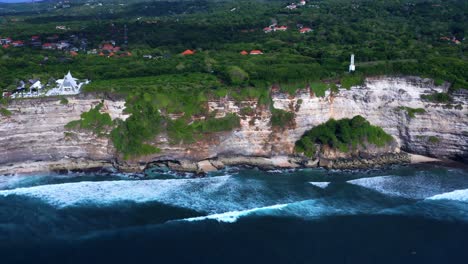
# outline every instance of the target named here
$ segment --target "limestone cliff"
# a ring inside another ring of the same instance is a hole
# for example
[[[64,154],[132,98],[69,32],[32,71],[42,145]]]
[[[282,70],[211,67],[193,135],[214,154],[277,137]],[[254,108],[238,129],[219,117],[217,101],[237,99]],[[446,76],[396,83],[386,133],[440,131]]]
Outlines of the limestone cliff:
[[[0,116],[0,174],[18,172],[18,173],[40,171],[52,169],[78,169],[103,166],[114,158],[114,150],[109,140],[104,137],[97,137],[90,133],[84,132],[76,132],[71,136],[65,134],[64,125],[71,121],[79,119],[81,114],[89,110],[101,102],[95,95],[68,97],[68,104],[61,104],[60,98],[48,98],[15,100],[7,106],[12,113],[10,117]],[[124,106],[124,101],[105,100],[104,111],[108,112],[113,118],[127,118],[122,113]]]
[[[191,145],[171,146],[163,133],[154,140],[163,152],[127,162],[127,165],[143,166],[155,160],[175,160],[182,159],[199,161],[210,158],[242,156],[265,157],[275,157],[279,160],[276,164],[288,166],[288,159],[279,158],[293,153],[294,144],[305,131],[332,118],[337,119],[361,115],[375,125],[381,126],[386,132],[394,136],[401,149],[410,152],[437,157],[466,160],[468,156],[468,97],[467,91],[461,91],[454,94],[454,102],[451,106],[423,101],[420,95],[447,91],[449,85],[435,86],[432,80],[413,77],[379,77],[367,79],[364,85],[347,90],[342,88],[338,94],[327,93],[325,97],[317,97],[307,89],[301,90],[295,95],[289,95],[277,91],[272,93],[274,108],[295,112],[294,125],[281,128],[272,128],[270,124],[271,112],[265,107],[257,107],[255,101],[234,102],[227,99],[208,103],[209,111],[216,111],[218,118],[228,113],[239,113],[240,109],[249,106],[255,110],[255,114],[241,117],[241,127],[233,131],[208,135],[201,141]],[[0,173],[23,170],[7,166],[28,162],[41,161],[47,163],[80,159],[95,162],[112,162],[117,156],[111,142],[105,138],[98,138],[87,132],[78,132],[72,136],[65,136],[64,125],[70,121],[78,119],[82,112],[87,111],[100,102],[95,96],[83,96],[70,97],[68,105],[62,105],[57,98],[14,100],[7,108],[14,114],[10,117],[0,117]],[[107,98],[104,103],[103,111],[107,112],[114,118],[127,118],[123,113],[124,101]],[[411,117],[405,110],[399,109],[403,107],[422,108],[427,112]],[[28,164],[22,168],[27,171]]]

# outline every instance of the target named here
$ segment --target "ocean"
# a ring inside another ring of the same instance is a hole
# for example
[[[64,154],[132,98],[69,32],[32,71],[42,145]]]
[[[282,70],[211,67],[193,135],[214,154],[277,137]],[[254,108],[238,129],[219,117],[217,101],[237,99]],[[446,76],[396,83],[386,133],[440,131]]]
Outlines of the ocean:
[[[243,168],[231,168],[203,177],[168,172],[160,173],[154,172],[146,178],[116,173],[77,173],[46,175],[0,176],[0,263],[244,263],[465,263],[468,258],[468,169],[438,165],[411,165],[364,171],[330,171],[322,169],[280,170],[269,171]]]

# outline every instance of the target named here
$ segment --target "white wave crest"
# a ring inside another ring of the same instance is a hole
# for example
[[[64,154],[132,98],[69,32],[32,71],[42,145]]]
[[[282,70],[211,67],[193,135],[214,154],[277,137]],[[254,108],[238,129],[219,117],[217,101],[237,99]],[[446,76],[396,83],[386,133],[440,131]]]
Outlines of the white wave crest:
[[[414,199],[423,199],[446,191],[453,190],[453,184],[444,183],[443,177],[439,177],[427,175],[401,176],[386,175],[388,176],[383,176],[363,178],[348,181],[348,183],[374,190],[387,195],[400,197]]]
[[[324,189],[331,183],[329,182],[308,182],[311,184],[317,187]]]
[[[233,223],[235,222],[241,217],[249,215],[265,215],[269,213],[265,211],[278,210],[282,210],[285,206],[286,208],[287,204],[277,204],[279,205],[274,205],[260,208],[256,208],[240,211],[234,211],[217,214],[210,215],[206,216],[198,217],[183,219],[184,221],[188,221],[190,222],[195,221],[212,220],[216,220],[219,222]]]
[[[39,199],[59,208],[74,206],[108,206],[120,202],[133,202],[137,203],[156,202],[172,206],[189,209],[204,213],[215,214],[233,211],[241,211],[250,208],[258,208],[268,206],[277,203],[287,203],[301,199],[293,193],[288,193],[279,198],[276,192],[273,192],[260,181],[253,179],[240,179],[230,176],[218,176],[214,177],[191,179],[177,179],[127,180],[67,183],[61,184],[43,185],[39,186],[0,191],[0,196],[19,195]]]
[[[345,215],[349,215],[361,213],[374,213],[378,210],[371,210],[369,207],[357,205],[351,206],[347,204],[339,202],[330,202],[326,199],[314,199],[312,200],[305,200],[284,204],[280,204],[269,206],[238,211],[232,211],[223,213],[191,218],[183,219],[181,221],[194,221],[215,220],[219,222],[232,223],[236,222],[239,218],[249,216],[265,216],[288,217],[296,217],[306,219],[317,219],[328,216]]]
[[[450,192],[440,194],[427,198],[429,200],[451,200],[464,202],[468,202],[468,189],[465,189],[461,190],[457,190]]]

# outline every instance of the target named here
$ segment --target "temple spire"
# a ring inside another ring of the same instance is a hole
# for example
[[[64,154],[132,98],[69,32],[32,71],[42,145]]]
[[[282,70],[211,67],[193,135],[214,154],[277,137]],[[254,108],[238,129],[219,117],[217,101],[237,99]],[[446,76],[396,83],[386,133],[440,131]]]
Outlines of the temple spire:
[[[351,56],[349,68],[349,72],[354,72],[355,70],[354,58],[354,54],[351,55]]]

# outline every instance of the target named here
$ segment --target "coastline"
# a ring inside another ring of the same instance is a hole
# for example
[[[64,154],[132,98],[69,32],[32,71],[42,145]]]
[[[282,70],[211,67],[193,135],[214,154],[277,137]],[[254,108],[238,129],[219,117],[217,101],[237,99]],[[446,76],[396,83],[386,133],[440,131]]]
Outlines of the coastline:
[[[225,156],[197,161],[187,160],[182,159],[178,160],[174,159],[157,160],[140,166],[128,166],[114,161],[100,160],[75,159],[69,158],[56,161],[29,161],[18,163],[0,165],[0,176],[9,175],[29,175],[39,173],[59,173],[97,171],[116,171],[128,173],[144,173],[148,169],[164,171],[185,172],[196,174],[203,174],[224,169],[226,167],[248,167],[257,168],[262,170],[285,169],[314,168],[319,168],[345,170],[356,170],[380,168],[392,165],[405,165],[428,164],[434,163],[457,166],[461,165],[455,161],[439,159],[421,155],[402,152],[400,153],[392,153],[366,158],[335,159],[333,160],[323,158],[311,159],[295,156],[289,156],[285,155],[281,156],[266,157],[244,156]]]

